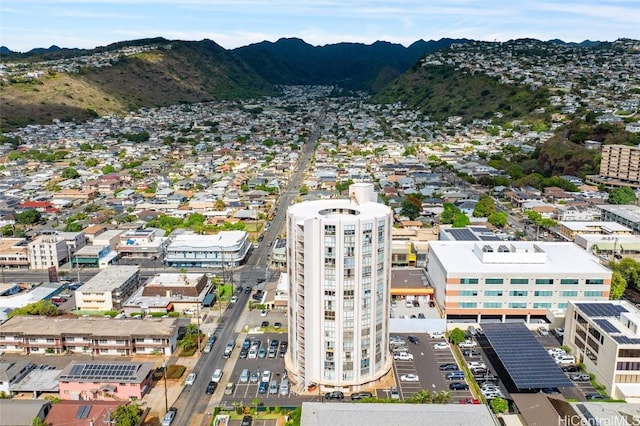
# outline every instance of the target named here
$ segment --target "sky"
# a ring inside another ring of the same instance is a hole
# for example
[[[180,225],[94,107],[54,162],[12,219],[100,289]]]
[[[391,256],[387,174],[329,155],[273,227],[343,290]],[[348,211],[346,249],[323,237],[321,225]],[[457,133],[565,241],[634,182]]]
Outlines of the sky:
[[[394,0],[139,0],[135,1],[113,0],[0,0],[0,44],[14,51],[22,52],[41,47],[93,48],[120,41],[161,36],[171,40],[212,40],[228,50],[266,40],[274,42],[283,37],[296,37],[317,46],[342,42],[371,43],[382,40],[407,46],[418,40],[436,40],[447,37],[491,41],[505,41],[517,38],[556,39],[572,42],[587,40],[611,41],[621,38],[640,39],[640,0]]]

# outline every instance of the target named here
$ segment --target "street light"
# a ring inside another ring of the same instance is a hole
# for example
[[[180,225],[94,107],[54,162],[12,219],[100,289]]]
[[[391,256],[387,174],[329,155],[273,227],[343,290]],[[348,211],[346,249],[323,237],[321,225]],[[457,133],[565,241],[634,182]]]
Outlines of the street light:
[[[165,407],[165,413],[168,412],[168,407],[167,388],[167,382],[166,367],[167,369],[166,361],[163,361],[163,365],[162,363],[163,368],[164,386]]]

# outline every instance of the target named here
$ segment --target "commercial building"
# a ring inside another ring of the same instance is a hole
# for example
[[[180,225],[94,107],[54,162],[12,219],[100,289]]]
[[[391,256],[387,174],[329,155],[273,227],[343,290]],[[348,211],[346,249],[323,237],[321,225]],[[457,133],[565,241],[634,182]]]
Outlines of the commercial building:
[[[634,205],[602,205],[598,207],[601,209],[602,220],[615,222],[623,225],[631,229],[635,233],[640,233],[640,206]]]
[[[309,201],[291,206],[287,212],[287,240],[289,288],[289,348],[285,361],[290,377],[301,389],[313,383],[324,389],[351,391],[380,380],[391,369],[392,361],[388,348],[388,332],[392,212],[388,207],[377,202],[377,196],[372,184],[360,183],[349,186],[350,199]]]
[[[164,238],[165,230],[151,228],[143,229],[130,229],[126,232],[118,235],[119,241],[116,248],[119,257],[124,258],[151,259],[157,259],[162,258],[167,241],[167,238]]]
[[[587,303],[579,302],[570,302],[566,314],[564,344],[572,349],[572,353],[584,364],[588,372],[595,374],[596,381],[604,386],[606,391],[612,398],[636,403],[640,403],[640,310],[627,301],[604,301]]]
[[[515,241],[511,242],[438,241],[430,244],[429,261],[426,275],[435,291],[435,296],[448,321],[484,322],[516,319],[530,322],[532,318],[546,318],[549,311],[560,312],[565,310],[570,300],[598,301],[608,299],[612,272],[598,262],[597,258],[572,243]]]
[[[145,315],[156,312],[168,313],[173,311],[183,313],[195,313],[203,302],[210,288],[207,276],[203,273],[161,273],[152,277],[123,304],[124,313],[128,315],[138,313]]]
[[[111,266],[107,267],[88,281],[81,287],[75,291],[75,296],[76,308],[81,311],[85,310],[90,311],[104,311],[117,310],[121,309],[123,304],[140,286],[140,271],[138,266],[132,265],[125,266]]]
[[[168,246],[166,251],[165,262],[167,266],[182,268],[194,267],[217,268],[233,268],[242,265],[251,246],[247,231],[222,231],[217,234],[211,235],[184,234],[176,236]]]
[[[34,354],[61,354],[67,352],[76,354],[113,356],[152,355],[161,355],[170,356],[177,346],[177,342],[180,329],[180,320],[175,318],[115,319],[98,317],[60,318],[21,316],[15,316],[2,324],[0,331],[0,348],[7,353]]]

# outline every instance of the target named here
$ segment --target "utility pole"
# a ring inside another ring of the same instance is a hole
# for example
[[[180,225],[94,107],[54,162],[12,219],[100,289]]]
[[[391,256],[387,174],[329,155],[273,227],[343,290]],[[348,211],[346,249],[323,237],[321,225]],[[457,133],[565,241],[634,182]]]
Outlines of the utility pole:
[[[167,366],[166,361],[163,361],[163,365],[162,363],[163,368],[164,386],[165,409],[165,413],[168,412],[168,406],[167,387],[167,377],[166,370]]]

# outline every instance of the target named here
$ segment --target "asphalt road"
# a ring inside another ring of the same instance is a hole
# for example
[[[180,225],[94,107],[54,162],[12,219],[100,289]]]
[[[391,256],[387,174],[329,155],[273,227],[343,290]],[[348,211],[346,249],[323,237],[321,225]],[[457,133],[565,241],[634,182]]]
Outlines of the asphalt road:
[[[189,424],[189,419],[196,413],[205,414],[211,396],[204,393],[211,375],[216,368],[224,368],[227,361],[222,356],[226,343],[231,339],[237,340],[236,325],[247,308],[249,296],[243,292],[238,295],[238,301],[235,305],[224,312],[221,323],[216,332],[217,340],[209,354],[203,354],[193,370],[197,375],[196,382],[191,386],[185,386],[174,405],[178,409],[175,424]],[[309,166],[324,118],[324,114],[319,118],[315,128],[303,147],[302,156],[296,169],[292,174],[287,188],[281,196],[274,218],[259,247],[253,249],[245,264],[240,270],[241,283],[256,275],[267,276],[269,256],[273,245],[286,220],[286,206],[290,205],[297,197],[303,174]],[[234,351],[240,351],[239,346],[242,342],[237,342]]]

